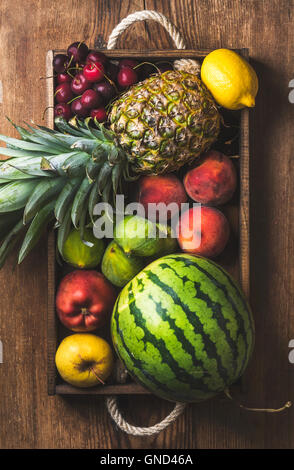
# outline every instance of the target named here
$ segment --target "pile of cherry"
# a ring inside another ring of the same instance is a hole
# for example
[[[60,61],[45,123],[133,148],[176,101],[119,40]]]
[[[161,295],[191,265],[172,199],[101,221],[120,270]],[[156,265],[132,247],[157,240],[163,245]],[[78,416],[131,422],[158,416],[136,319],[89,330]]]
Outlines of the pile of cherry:
[[[67,48],[67,54],[56,54],[53,60],[53,66],[55,74],[55,105],[54,110],[55,116],[60,116],[68,120],[75,116],[82,118],[90,117],[100,122],[104,122],[107,118],[107,107],[117,96],[133,84],[145,79],[152,74],[158,72],[163,72],[172,68],[171,64],[166,62],[162,62],[154,64],[150,63],[140,63],[136,60],[127,58],[116,61],[110,60],[106,55],[99,51],[89,50],[87,46],[84,42],[75,42]]]

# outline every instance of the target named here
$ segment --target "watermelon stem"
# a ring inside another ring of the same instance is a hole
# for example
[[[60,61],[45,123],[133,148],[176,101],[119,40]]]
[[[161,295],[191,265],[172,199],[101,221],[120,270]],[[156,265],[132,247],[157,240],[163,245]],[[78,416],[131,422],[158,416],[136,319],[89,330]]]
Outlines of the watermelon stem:
[[[241,408],[245,409],[245,410],[257,412],[277,413],[285,410],[286,409],[291,407],[292,406],[292,402],[291,401],[287,401],[283,406],[277,409],[265,408],[253,408],[245,406],[241,404],[236,400],[234,399],[230,393],[229,389],[225,389],[224,392],[226,396]]]

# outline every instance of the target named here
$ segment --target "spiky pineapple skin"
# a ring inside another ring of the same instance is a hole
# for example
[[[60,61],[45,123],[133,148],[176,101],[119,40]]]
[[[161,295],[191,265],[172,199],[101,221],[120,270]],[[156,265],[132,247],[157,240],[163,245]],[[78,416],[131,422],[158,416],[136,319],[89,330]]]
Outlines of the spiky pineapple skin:
[[[135,85],[115,102],[110,113],[110,128],[116,134],[118,142],[125,150],[134,172],[141,174],[161,174],[176,171],[186,163],[192,163],[199,155],[210,147],[218,136],[220,125],[220,116],[215,103],[209,91],[196,75],[183,71],[169,71],[154,75]]]

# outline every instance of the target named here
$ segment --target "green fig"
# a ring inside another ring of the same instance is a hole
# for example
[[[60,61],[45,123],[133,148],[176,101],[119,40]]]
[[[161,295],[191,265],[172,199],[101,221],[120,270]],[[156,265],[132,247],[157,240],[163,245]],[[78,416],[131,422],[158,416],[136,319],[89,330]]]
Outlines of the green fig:
[[[83,268],[87,269],[94,268],[98,266],[101,260],[104,250],[104,241],[101,239],[97,239],[93,234],[92,230],[87,228],[84,230],[83,239],[81,238],[79,230],[73,228],[69,234],[64,244],[62,255],[64,260],[69,264],[77,268]]]
[[[116,225],[114,237],[115,240],[127,254],[132,254],[145,257],[155,255],[159,250],[161,246],[161,241],[158,236],[158,231],[155,223],[141,217],[134,215],[128,215]]]
[[[101,270],[105,277],[113,284],[118,287],[123,287],[136,275],[144,268],[145,264],[143,259],[135,256],[126,254],[120,246],[113,240],[108,246],[103,256]]]

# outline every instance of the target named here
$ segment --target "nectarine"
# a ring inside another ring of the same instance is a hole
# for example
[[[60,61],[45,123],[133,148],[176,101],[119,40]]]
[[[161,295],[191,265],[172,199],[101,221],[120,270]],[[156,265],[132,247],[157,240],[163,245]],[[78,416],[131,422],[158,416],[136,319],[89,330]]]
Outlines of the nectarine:
[[[182,213],[179,221],[178,232],[178,241],[181,248],[184,252],[196,254],[210,258],[219,255],[224,249],[228,241],[230,233],[230,230],[228,221],[222,212],[215,208],[204,206],[199,207],[193,207]],[[201,216],[201,220],[198,219],[199,215]]]
[[[161,176],[153,176],[153,175],[141,177],[138,182],[138,192],[137,201],[143,205],[145,210],[145,216],[153,221],[158,220],[158,213],[154,215],[151,211],[151,207],[148,208],[148,204],[158,204],[163,203],[167,206],[170,205],[170,209],[167,213],[167,220],[177,213],[181,206],[181,204],[187,202],[187,195],[181,181],[173,174],[169,174]]]
[[[187,172],[184,179],[184,186],[189,196],[195,201],[204,204],[215,206],[223,204],[230,200],[236,188],[237,182],[236,169],[230,158],[219,152],[212,150],[205,154],[201,160],[199,165]]]

